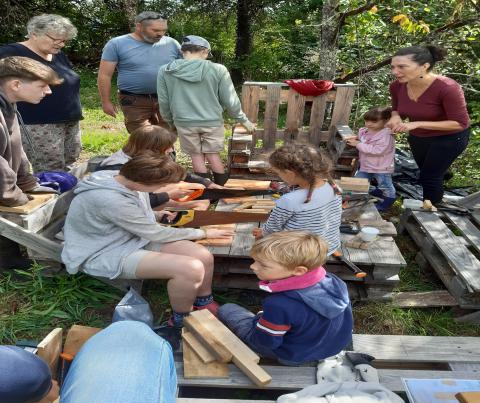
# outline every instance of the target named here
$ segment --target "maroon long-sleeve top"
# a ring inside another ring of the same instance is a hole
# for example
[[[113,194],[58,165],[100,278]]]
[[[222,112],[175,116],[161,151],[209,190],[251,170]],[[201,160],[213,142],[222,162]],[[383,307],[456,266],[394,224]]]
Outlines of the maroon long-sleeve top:
[[[408,118],[410,122],[417,121],[442,121],[449,120],[458,122],[465,130],[470,124],[464,94],[460,85],[453,79],[443,76],[437,76],[433,82],[419,98],[416,102],[408,97],[407,84],[396,81],[390,84],[390,91],[393,111],[398,112],[402,119]],[[444,131],[419,128],[410,131],[410,134],[419,137],[427,137],[440,136],[454,133],[459,131]]]

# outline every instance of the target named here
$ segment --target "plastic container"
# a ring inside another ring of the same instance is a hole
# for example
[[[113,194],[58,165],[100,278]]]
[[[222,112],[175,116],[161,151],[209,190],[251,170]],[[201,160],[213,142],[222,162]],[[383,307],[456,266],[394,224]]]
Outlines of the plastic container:
[[[403,202],[403,208],[408,209],[406,208],[415,209],[419,209],[423,207],[423,201],[414,199],[404,199]]]
[[[363,227],[360,232],[360,238],[365,242],[370,242],[374,240],[380,232],[378,228],[372,227]]]

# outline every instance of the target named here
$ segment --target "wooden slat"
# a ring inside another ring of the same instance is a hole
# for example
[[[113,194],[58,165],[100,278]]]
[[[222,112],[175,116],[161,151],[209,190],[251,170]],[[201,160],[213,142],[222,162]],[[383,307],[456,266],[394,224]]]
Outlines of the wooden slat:
[[[270,186],[271,181],[262,181],[243,179],[230,179],[223,185],[227,188],[239,188],[257,190],[265,190],[269,188]]]
[[[0,217],[0,235],[10,239],[26,247],[34,250],[43,256],[61,263],[61,256],[62,246],[54,241],[49,240],[29,231],[10,221]]]
[[[45,361],[49,367],[52,375],[55,377],[57,371],[57,367],[59,359],[59,356],[62,351],[62,342],[63,328],[56,328],[49,333],[37,346],[37,355]]]
[[[404,386],[401,378],[436,379],[480,379],[480,373],[473,371],[443,371],[409,370],[379,369],[378,372],[381,384],[395,392],[400,392],[404,391]],[[286,390],[298,390],[317,383],[316,376],[317,367],[297,367],[290,369],[284,366],[264,366],[263,368],[272,376],[272,380],[268,385],[268,389],[275,390],[281,389]],[[240,370],[233,365],[229,365],[230,373],[230,377],[226,379],[186,379],[182,377],[183,371],[183,364],[180,362],[175,362],[176,366],[178,379],[178,385],[183,386],[215,387],[230,388],[246,388],[250,389],[257,388]]]
[[[328,131],[326,132],[325,139],[322,139],[322,128],[324,120],[327,100],[327,94],[322,95],[314,98],[312,105],[310,118],[309,131],[309,142],[315,145],[319,145],[321,141],[325,141],[328,137]]]
[[[468,218],[464,216],[461,216],[451,213],[446,212],[445,215],[451,223],[452,223],[460,230],[465,237],[476,250],[480,253],[480,230],[476,226],[472,224]]]
[[[78,351],[80,350],[83,345],[88,339],[102,330],[101,328],[89,327],[87,326],[73,325],[68,332],[67,335],[64,347],[63,352],[75,356]]]
[[[229,369],[226,363],[212,362],[206,363],[202,361],[189,344],[184,342],[183,345],[183,360],[184,378],[229,378]]]
[[[458,304],[454,297],[446,290],[434,290],[436,291],[418,292],[404,292],[394,293],[392,302],[394,306],[404,308],[425,308],[436,307],[457,306]]]
[[[204,363],[209,363],[213,362],[217,359],[191,332],[189,332],[184,328],[182,331],[182,338],[184,342],[183,345],[183,351],[185,351],[185,344],[191,347],[201,360]]]
[[[29,195],[34,198],[27,203],[21,206],[11,207],[0,205],[0,213],[5,212],[20,214],[27,214],[31,213],[37,209],[44,205],[56,197],[55,194],[50,193],[48,194],[33,194]]]
[[[305,106],[305,97],[301,95],[292,89],[290,89],[288,96],[288,102],[286,120],[285,134],[284,137],[286,141],[292,140],[293,141],[297,140],[299,129],[303,125],[303,121]]]
[[[275,148],[275,144],[277,129],[281,87],[277,85],[268,85],[267,88],[267,96],[265,109],[264,122],[264,128],[263,149],[269,150]]]
[[[347,125],[349,118],[352,106],[355,91],[354,87],[340,87],[336,89],[337,94],[331,120],[330,127],[333,127],[340,124],[343,125]]]
[[[253,123],[257,123],[258,119],[259,103],[259,97],[260,87],[256,86],[248,86],[242,85],[242,108],[249,120]]]
[[[448,361],[456,361],[475,362],[479,361],[480,353],[480,338],[474,337],[420,336],[371,335],[357,334],[353,334],[353,341],[354,351],[363,352],[371,355],[380,360],[421,361],[435,362]]]
[[[474,291],[480,291],[480,263],[476,257],[462,244],[457,241],[455,236],[441,220],[435,215],[431,213],[426,213],[413,210],[412,214],[428,233],[432,240],[437,246],[441,252],[451,264],[454,269],[468,284]]]

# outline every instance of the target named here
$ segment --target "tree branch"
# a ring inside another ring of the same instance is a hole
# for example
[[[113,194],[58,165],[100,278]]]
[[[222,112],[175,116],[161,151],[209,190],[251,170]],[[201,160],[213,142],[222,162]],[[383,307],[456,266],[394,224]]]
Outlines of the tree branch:
[[[345,21],[348,17],[354,16],[362,13],[365,11],[369,10],[377,3],[375,2],[369,2],[364,5],[364,6],[342,13],[342,14],[339,19],[339,29],[344,25]]]
[[[430,41],[438,35],[444,32],[448,31],[467,25],[480,21],[480,17],[476,16],[468,19],[455,21],[444,25],[432,31],[422,39],[422,41],[416,44],[418,45],[422,42],[426,42]],[[379,62],[367,66],[361,67],[343,77],[336,77],[335,82],[339,83],[343,83],[348,81],[360,75],[373,71],[377,70],[382,67],[390,63],[391,56],[383,59]]]

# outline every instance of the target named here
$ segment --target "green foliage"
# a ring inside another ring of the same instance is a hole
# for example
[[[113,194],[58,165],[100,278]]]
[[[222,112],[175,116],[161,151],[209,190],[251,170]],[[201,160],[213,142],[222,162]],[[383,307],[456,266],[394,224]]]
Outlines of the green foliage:
[[[41,338],[54,327],[62,327],[67,328],[76,323],[85,325],[103,327],[109,323],[113,306],[120,300],[121,293],[93,278],[82,274],[70,275],[66,273],[56,274],[52,277],[46,277],[42,275],[44,268],[35,264],[29,271],[17,270],[3,274],[0,278],[0,338],[0,344],[15,343],[16,339],[23,338],[35,339]]]

